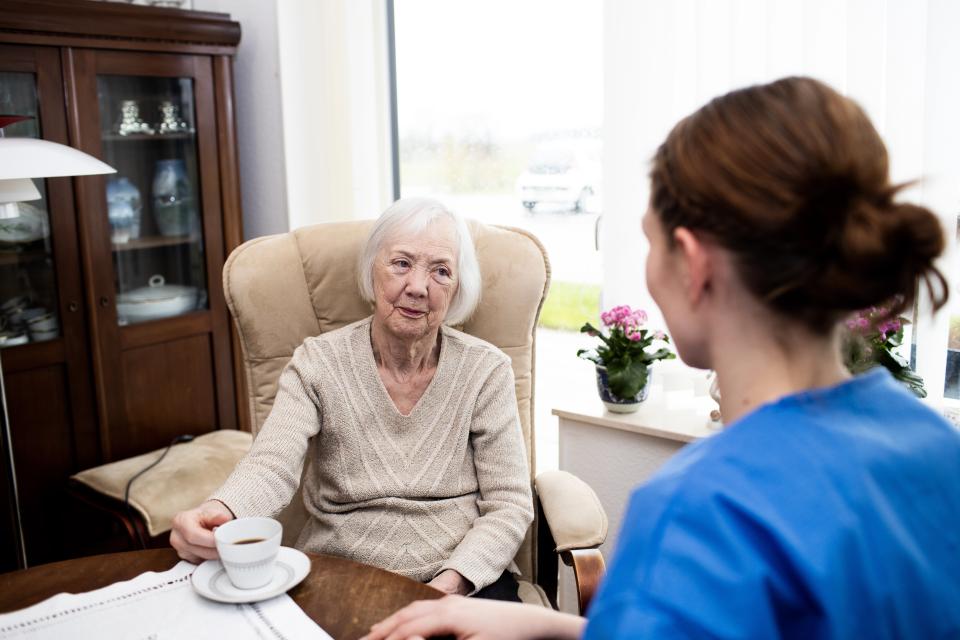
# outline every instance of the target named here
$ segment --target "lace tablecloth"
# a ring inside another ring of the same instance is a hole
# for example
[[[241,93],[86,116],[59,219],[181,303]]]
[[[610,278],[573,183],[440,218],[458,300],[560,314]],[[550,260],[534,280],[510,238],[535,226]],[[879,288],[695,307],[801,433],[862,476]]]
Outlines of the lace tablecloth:
[[[205,599],[193,590],[189,579],[196,565],[181,561],[173,568],[162,573],[146,572],[133,579],[81,594],[62,593],[23,610],[0,615],[0,638],[60,639],[69,638],[95,638],[99,640],[168,640],[184,638],[229,638],[233,640],[285,640],[302,639],[332,640],[330,636],[314,623],[290,597],[284,594],[263,602],[248,604],[224,604]]]

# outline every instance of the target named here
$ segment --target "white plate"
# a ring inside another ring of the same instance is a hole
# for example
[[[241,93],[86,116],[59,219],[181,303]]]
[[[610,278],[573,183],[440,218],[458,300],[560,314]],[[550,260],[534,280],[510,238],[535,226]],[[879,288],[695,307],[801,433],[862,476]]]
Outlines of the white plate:
[[[195,590],[201,595],[212,600],[228,603],[246,603],[262,601],[284,593],[298,584],[308,575],[311,565],[309,558],[303,553],[293,548],[281,547],[278,554],[275,574],[268,584],[258,589],[239,589],[231,583],[222,564],[215,560],[204,561],[192,574],[191,582]]]

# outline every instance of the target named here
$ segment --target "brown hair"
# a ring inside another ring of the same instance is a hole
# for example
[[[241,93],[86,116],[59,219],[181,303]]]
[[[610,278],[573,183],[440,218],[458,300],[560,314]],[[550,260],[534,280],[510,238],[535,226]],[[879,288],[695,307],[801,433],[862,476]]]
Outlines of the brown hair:
[[[861,107],[828,86],[811,78],[794,77],[735,91],[715,99],[677,124],[657,151],[653,162],[651,204],[670,237],[677,226],[705,232],[735,255],[739,273],[750,290],[773,309],[800,319],[818,333],[827,331],[846,313],[895,300],[893,313],[899,313],[912,302],[919,279],[924,279],[936,310],[947,302],[947,282],[932,262],[944,249],[943,231],[936,216],[926,208],[893,200],[902,186],[890,185],[886,147]]]

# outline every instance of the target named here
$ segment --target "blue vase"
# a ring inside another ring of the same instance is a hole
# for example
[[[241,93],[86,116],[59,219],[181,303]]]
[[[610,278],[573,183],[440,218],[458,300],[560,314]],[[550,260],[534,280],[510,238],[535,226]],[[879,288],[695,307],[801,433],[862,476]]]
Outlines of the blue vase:
[[[198,225],[196,209],[194,205],[193,190],[186,172],[184,161],[179,159],[157,161],[153,183],[153,213],[160,233],[164,236],[180,236],[189,235],[197,229]]]
[[[106,189],[108,209],[108,218],[111,229],[111,241],[116,244],[121,244],[140,237],[142,205],[140,191],[125,177],[121,176],[109,179]]]
[[[648,369],[648,373],[646,383],[634,397],[626,399],[621,398],[613,393],[610,388],[607,370],[604,366],[597,365],[596,368],[598,392],[603,403],[609,411],[616,413],[631,413],[636,412],[639,408],[641,403],[646,400],[648,396],[652,378],[652,370]]]

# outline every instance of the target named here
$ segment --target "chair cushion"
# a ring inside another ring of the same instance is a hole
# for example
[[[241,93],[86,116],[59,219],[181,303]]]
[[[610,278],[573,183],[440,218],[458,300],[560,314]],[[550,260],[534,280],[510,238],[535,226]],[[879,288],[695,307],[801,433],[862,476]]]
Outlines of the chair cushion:
[[[180,511],[197,506],[225,481],[239,460],[250,447],[253,438],[249,433],[225,428],[200,436],[190,442],[173,446],[161,462],[138,478],[131,487],[130,504],[142,515],[151,538],[170,530],[173,516]],[[149,453],[92,468],[72,476],[72,480],[79,482],[93,490],[122,502],[127,482],[136,474],[153,462],[164,452],[163,448]]]
[[[541,587],[526,580],[518,579],[518,596],[523,603],[552,608],[547,596]]]

